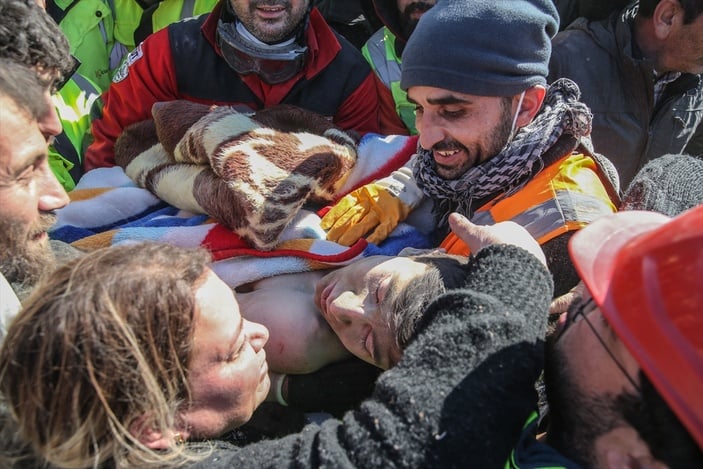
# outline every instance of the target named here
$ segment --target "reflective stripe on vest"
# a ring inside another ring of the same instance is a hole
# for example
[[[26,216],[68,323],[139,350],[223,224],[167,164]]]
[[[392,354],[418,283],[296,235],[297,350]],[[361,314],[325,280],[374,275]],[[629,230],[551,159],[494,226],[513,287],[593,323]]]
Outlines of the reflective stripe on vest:
[[[362,53],[371,66],[374,71],[382,82],[390,88],[395,104],[396,112],[403,122],[413,135],[417,134],[415,123],[415,105],[408,101],[407,94],[400,86],[401,72],[401,58],[396,56],[396,49],[395,45],[396,37],[386,26],[381,29],[383,36],[383,50],[377,47],[368,48],[369,41],[380,40],[375,34],[362,48]]]
[[[194,0],[172,1],[165,2],[160,0],[152,3],[153,0],[145,3],[147,9],[142,8],[136,0],[114,0],[116,11],[116,15],[114,37],[129,50],[135,49],[136,45],[150,34],[178,21],[210,12],[219,0]]]
[[[487,225],[502,221],[513,221],[526,228],[541,245],[564,233],[582,228],[601,216],[615,212],[616,208],[609,196],[603,181],[607,181],[606,177],[601,175],[594,161],[588,156],[577,153],[562,158],[539,173],[514,195],[494,199],[476,211],[470,221],[480,225]],[[449,253],[465,255],[469,254],[468,246],[451,232],[440,245]]]

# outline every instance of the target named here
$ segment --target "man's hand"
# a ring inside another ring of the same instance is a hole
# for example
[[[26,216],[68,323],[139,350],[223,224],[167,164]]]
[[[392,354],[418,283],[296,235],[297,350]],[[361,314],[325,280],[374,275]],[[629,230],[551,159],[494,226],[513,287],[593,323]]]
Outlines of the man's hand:
[[[540,246],[525,228],[514,222],[508,221],[497,223],[494,225],[476,225],[472,223],[465,217],[457,213],[451,213],[448,220],[453,232],[466,243],[472,253],[476,254],[481,249],[493,244],[510,244],[523,248],[535,256],[546,266],[546,258]]]
[[[327,239],[349,247],[363,236],[370,232],[366,238],[369,242],[378,244],[385,239],[398,224],[408,216],[412,208],[390,192],[387,188],[375,183],[371,183],[359,188],[342,198],[321,220],[321,228],[328,230]]]

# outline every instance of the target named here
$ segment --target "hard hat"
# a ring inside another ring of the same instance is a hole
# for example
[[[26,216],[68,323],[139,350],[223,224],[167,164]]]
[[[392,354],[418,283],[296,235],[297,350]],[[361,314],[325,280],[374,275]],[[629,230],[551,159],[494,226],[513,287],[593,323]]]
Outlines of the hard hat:
[[[701,448],[703,448],[703,204],[672,218],[654,212],[626,211],[600,218],[573,236],[569,246],[570,253],[578,273],[608,322],[663,398]]]

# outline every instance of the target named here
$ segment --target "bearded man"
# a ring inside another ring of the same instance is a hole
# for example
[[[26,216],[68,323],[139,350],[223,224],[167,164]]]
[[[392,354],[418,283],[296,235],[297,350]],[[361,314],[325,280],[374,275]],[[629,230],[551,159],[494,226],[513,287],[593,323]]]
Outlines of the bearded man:
[[[12,61],[0,59],[0,275],[0,339],[3,335],[4,326],[19,308],[19,302],[14,294],[21,299],[30,291],[40,276],[54,264],[55,258],[49,243],[47,231],[55,221],[55,211],[68,203],[68,196],[52,172],[48,162],[48,146],[39,122],[47,113],[49,105],[44,97],[44,88],[33,69]]]
[[[349,245],[364,235],[369,242],[379,243],[426,198],[432,200],[437,242],[451,254],[468,255],[467,246],[448,231],[448,214],[458,212],[480,226],[511,219],[527,229],[543,248],[555,283],[555,296],[564,295],[579,282],[567,251],[567,241],[577,231],[599,217],[613,212],[618,202],[617,177],[611,162],[594,152],[590,141],[591,111],[579,100],[580,92],[574,81],[562,80],[546,86],[552,38],[558,30],[558,14],[551,0],[526,0],[498,3],[487,0],[444,0],[424,14],[405,47],[400,85],[414,106],[419,148],[410,163],[390,176],[358,189],[344,198],[321,220],[330,240]]]

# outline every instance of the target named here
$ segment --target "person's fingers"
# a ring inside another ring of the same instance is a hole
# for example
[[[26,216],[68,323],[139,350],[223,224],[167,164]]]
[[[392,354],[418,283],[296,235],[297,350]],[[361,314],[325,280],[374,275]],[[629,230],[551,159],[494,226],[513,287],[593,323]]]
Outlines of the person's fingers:
[[[571,291],[570,291],[552,300],[549,310],[549,315],[558,315],[562,313],[567,312],[569,306],[574,300],[575,294]]]
[[[355,209],[358,202],[357,198],[351,194],[344,197],[333,207],[332,207],[322,219],[320,224],[323,229],[327,230],[336,226],[345,224],[345,220],[352,216],[356,211]]]
[[[340,240],[349,230],[362,220],[368,214],[364,207],[360,206],[353,206],[338,217],[329,229],[327,235],[327,239],[331,241],[340,242]]]
[[[550,315],[567,312],[571,304],[575,302],[580,301],[584,294],[585,285],[580,281],[577,285],[568,292],[554,299],[550,305],[549,312]]]
[[[346,246],[350,246],[360,239],[367,233],[377,227],[380,221],[375,212],[367,212],[364,217],[357,220],[353,224],[349,225],[345,231],[337,240],[338,243]]]
[[[398,224],[393,220],[386,220],[381,222],[376,226],[374,231],[368,236],[366,238],[369,243],[379,244],[386,239],[389,235],[395,228]]]

